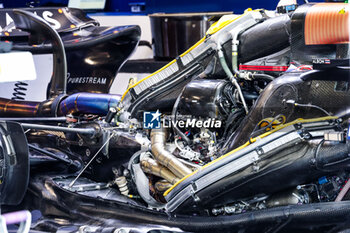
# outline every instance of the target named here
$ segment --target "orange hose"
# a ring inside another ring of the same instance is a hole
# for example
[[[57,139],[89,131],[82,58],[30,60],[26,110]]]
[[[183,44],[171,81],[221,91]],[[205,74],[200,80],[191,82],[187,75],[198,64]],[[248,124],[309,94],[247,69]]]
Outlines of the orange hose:
[[[335,44],[349,43],[349,4],[343,3],[320,3],[312,6],[306,14],[304,31],[305,37],[305,44],[308,45]]]

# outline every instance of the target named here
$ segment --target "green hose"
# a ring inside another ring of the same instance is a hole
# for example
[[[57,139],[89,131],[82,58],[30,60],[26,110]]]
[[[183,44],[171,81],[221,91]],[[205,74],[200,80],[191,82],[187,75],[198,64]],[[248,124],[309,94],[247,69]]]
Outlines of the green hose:
[[[220,45],[219,47],[218,45],[218,54],[221,66],[231,82],[234,84],[237,89],[241,100],[243,104],[244,108],[246,112],[247,115],[248,113],[248,108],[244,98],[243,94],[239,85],[233,74],[229,68],[226,62],[223,52]]]

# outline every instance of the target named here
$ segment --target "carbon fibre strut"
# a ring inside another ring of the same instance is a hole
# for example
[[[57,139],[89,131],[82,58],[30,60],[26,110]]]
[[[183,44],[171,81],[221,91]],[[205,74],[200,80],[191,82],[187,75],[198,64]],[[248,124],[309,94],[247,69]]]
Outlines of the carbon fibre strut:
[[[90,160],[83,168],[76,177],[69,185],[69,188],[72,188],[74,184],[84,172],[88,167],[95,159],[97,156],[104,148],[109,142],[115,134],[115,132],[112,132],[112,133],[104,143],[94,155]]]

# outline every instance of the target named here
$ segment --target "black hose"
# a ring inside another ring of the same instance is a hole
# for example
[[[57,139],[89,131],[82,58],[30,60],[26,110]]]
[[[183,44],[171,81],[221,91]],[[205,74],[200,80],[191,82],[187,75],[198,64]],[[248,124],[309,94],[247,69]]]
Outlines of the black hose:
[[[175,123],[176,121],[176,116],[178,105],[181,97],[181,93],[176,100],[176,101],[173,107],[172,114],[172,123],[173,129],[177,135],[178,135],[188,144],[186,145],[191,145],[192,143],[192,141],[179,129]]]
[[[30,144],[28,144],[28,147],[31,149],[39,152],[50,157],[68,164],[69,165],[71,165],[77,168],[78,169],[80,169],[81,165],[78,161],[74,161],[70,159],[65,158],[57,155],[51,152],[40,148]]]
[[[243,115],[244,117],[244,111],[243,109],[239,109],[232,113],[228,116],[224,130],[223,136],[221,137],[226,138],[228,133],[229,128],[234,130],[236,125],[233,127],[231,127],[233,123],[235,123],[239,122],[239,117],[240,119]]]
[[[261,79],[266,81],[269,82],[273,81],[275,78],[273,76],[265,74],[252,74],[250,75],[254,78],[252,79]]]

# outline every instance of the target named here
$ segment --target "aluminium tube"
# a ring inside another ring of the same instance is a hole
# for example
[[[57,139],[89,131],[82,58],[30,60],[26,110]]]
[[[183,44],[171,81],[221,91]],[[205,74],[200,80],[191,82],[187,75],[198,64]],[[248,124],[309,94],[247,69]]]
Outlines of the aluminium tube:
[[[182,178],[191,173],[192,173],[192,170],[179,161],[175,156],[168,151],[166,150],[165,146],[167,134],[165,127],[160,129],[153,129],[151,133],[151,147],[152,153],[158,162],[169,169],[172,172],[179,178]]]

